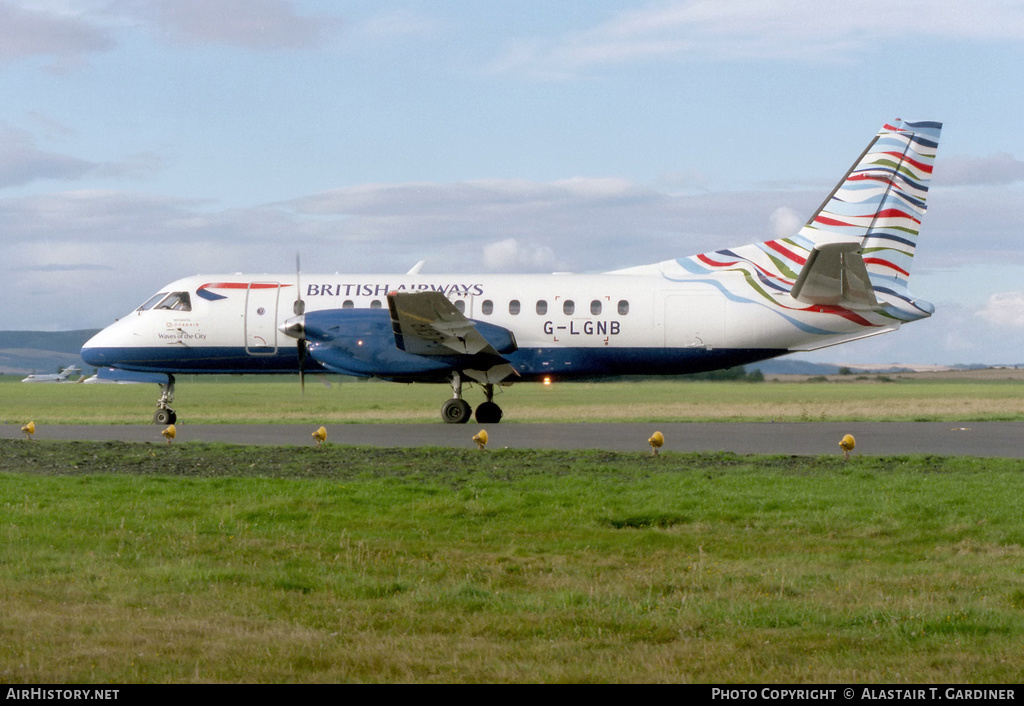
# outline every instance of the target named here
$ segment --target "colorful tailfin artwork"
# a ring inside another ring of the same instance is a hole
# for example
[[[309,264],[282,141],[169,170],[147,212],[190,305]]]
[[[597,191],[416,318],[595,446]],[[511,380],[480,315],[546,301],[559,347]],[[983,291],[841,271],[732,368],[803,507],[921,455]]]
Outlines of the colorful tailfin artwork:
[[[941,128],[941,122],[896,120],[893,124],[885,124],[837,186],[795,236],[680,259],[676,262],[692,274],[727,269],[744,271],[749,285],[765,298],[779,302],[780,295],[789,294],[798,302],[814,306],[836,306],[851,310],[870,309],[892,318],[895,324],[927,317],[935,310],[931,304],[914,298],[908,290],[908,278],[922,218],[926,209],[926,199]]]

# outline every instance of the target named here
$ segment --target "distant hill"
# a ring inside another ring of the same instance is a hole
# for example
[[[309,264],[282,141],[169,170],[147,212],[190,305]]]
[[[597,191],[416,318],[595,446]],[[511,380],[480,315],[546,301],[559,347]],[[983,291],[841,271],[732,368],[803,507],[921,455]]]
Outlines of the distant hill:
[[[765,375],[834,375],[839,373],[840,365],[814,363],[797,359],[783,357],[759,362],[745,366],[747,371],[759,370]]]
[[[85,368],[84,364],[80,357],[81,346],[99,330],[83,330],[54,332],[36,331],[0,331],[0,373],[5,374],[25,375],[33,373],[53,373],[69,365],[76,365]]]
[[[979,370],[992,367],[1017,368],[1015,364],[999,366],[990,366],[982,364],[935,365],[929,364],[865,364],[847,363],[827,364],[811,362],[789,357],[781,357],[747,365],[746,371],[760,370],[763,375],[805,375],[809,376],[842,374],[844,370],[854,374],[888,374]]]

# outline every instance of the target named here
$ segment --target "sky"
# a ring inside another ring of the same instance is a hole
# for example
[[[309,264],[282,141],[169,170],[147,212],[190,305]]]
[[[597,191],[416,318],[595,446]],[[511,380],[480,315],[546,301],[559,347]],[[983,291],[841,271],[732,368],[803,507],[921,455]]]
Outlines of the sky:
[[[943,121],[944,128],[911,279],[912,292],[936,305],[936,314],[893,333],[799,357],[832,363],[1024,364],[1024,98],[1018,73],[1024,64],[1024,3],[1010,0],[851,0],[840,5],[812,0],[492,1],[310,0],[0,0],[0,330],[63,330],[105,327],[175,279],[193,274],[293,272],[297,253],[304,272],[401,273],[425,259],[424,273],[601,272],[791,235],[807,219],[883,124],[897,118]]]

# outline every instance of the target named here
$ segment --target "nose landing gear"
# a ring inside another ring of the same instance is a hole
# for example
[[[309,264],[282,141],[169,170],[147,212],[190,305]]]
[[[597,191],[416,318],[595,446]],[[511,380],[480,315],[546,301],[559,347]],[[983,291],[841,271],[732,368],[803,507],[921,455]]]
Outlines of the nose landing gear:
[[[176,412],[168,406],[173,401],[174,395],[174,379],[173,375],[168,375],[168,383],[160,383],[161,392],[156,411],[153,418],[153,423],[161,425],[174,424],[176,421]]]

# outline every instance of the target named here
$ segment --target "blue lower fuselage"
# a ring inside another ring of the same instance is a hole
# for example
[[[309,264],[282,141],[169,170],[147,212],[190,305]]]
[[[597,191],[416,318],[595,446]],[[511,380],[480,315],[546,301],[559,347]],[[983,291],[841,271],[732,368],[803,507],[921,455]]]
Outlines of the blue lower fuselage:
[[[726,349],[578,348],[524,348],[504,356],[520,375],[508,381],[532,381],[547,378],[582,378],[615,375],[679,375],[742,365],[784,354],[785,350],[759,349]],[[152,348],[84,348],[81,356],[87,364],[100,368],[110,367],[132,371],[177,374],[280,374],[297,372],[299,365],[298,351],[293,348],[281,348],[263,353],[248,351],[243,347],[156,347]],[[365,355],[354,355],[325,348],[318,352],[314,343],[305,364],[306,372],[325,372],[408,381],[442,381],[450,378],[450,361],[411,355],[392,348],[388,353],[365,351]],[[321,363],[321,356],[330,363]]]

